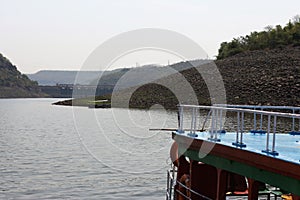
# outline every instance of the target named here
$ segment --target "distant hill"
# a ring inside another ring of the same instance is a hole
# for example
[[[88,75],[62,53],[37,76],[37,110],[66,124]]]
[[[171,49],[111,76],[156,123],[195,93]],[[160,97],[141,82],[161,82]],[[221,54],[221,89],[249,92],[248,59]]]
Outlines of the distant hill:
[[[192,67],[192,65],[197,66],[211,61],[207,60],[194,60],[192,61],[186,61],[173,64],[166,66],[162,66],[153,64],[149,65],[144,65],[140,67],[130,68],[123,68],[105,72],[100,79],[96,79],[91,82],[91,85],[106,85],[115,86],[118,82],[119,86],[119,89],[123,89],[151,82],[156,80],[181,71]]]
[[[159,70],[164,73],[166,71],[163,66],[153,65],[145,65],[140,67],[134,68],[120,68],[108,71],[105,71],[102,75],[102,71],[79,71],[73,70],[75,71],[55,70],[42,70],[37,72],[33,74],[26,74],[32,81],[37,81],[39,85],[45,86],[45,85],[49,86],[53,86],[57,84],[74,84],[77,75],[80,73],[80,79],[76,80],[76,84],[87,85],[115,85],[122,76],[129,71],[140,74],[143,73],[143,75],[151,76],[151,71],[158,69]],[[181,62],[168,66],[178,71],[184,70],[190,67],[190,63],[189,65],[188,62]],[[204,60],[195,60],[190,62],[197,65],[201,62],[202,63],[207,61]],[[130,86],[136,85],[135,81],[128,81],[131,82]],[[101,77],[100,82],[99,79],[100,75]]]
[[[32,81],[25,75],[20,73],[14,65],[5,57],[1,54],[0,55],[0,98],[13,98],[34,97],[42,97],[46,94],[42,94],[39,89],[38,86],[37,82]]]
[[[187,69],[192,67],[192,65],[196,66],[200,64],[211,62],[211,60],[194,60],[192,61],[186,61],[166,66],[157,65],[153,64],[149,65],[144,65],[140,67],[126,68],[120,68],[109,71],[104,72],[88,84],[83,84],[86,86],[78,85],[73,87],[71,86],[60,85],[52,86],[40,86],[43,91],[53,97],[57,97],[61,95],[63,97],[72,97],[79,98],[83,96],[85,97],[94,95],[99,96],[109,94],[113,92],[113,90],[120,90],[145,84],[179,72]],[[80,75],[76,78],[84,79],[88,82],[86,78],[87,72],[74,71]],[[90,76],[91,78],[96,76]],[[68,92],[66,88],[66,87],[68,87]],[[73,92],[75,89],[75,93]]]
[[[27,75],[31,80],[36,81],[37,81],[39,85],[44,85],[53,86],[57,84],[74,84],[78,71],[73,71],[53,70],[41,70],[36,73],[32,74],[27,74]],[[84,85],[90,84],[90,82],[100,76],[101,72],[102,71],[81,71],[80,74],[80,80],[77,80],[76,83]]]
[[[28,74],[30,79],[39,82],[40,89],[51,97],[72,97],[73,88],[77,88],[81,86],[77,86],[73,87],[69,86],[75,83],[80,85],[91,86],[84,89],[81,88],[79,95],[89,96],[95,93],[95,89],[94,86],[97,87],[96,91],[96,95],[108,94],[112,92],[114,88],[119,90],[135,86],[144,84],[180,71],[190,68],[191,64],[196,65],[203,63],[208,62],[208,60],[195,60],[193,61],[176,63],[168,66],[153,65],[145,65],[140,67],[130,68],[120,68],[108,71],[103,72],[99,71],[73,71],[51,70],[46,70],[40,71],[34,74]],[[114,86],[118,83],[118,87]]]
[[[27,75],[31,80],[36,81],[37,81],[39,85],[44,86],[53,86],[59,84],[74,84],[76,80],[76,84],[85,85],[97,85],[100,76],[102,81],[101,84],[110,85],[114,84],[123,74],[127,72],[129,68],[120,68],[122,69],[117,69],[109,71],[101,72],[103,71],[79,71],[73,70],[75,71],[55,70],[43,70],[36,72],[38,73],[31,74],[27,74]]]

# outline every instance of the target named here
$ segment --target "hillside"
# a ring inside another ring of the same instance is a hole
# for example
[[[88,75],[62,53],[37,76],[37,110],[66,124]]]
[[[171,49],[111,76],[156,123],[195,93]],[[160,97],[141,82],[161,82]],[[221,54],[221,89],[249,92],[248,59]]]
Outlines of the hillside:
[[[300,47],[287,47],[283,49],[261,50],[241,53],[223,60],[217,61],[216,63],[222,73],[225,83],[229,103],[246,104],[281,105],[300,106]]]
[[[101,77],[100,80],[96,79],[91,82],[92,85],[106,85],[115,86],[122,77],[122,79],[126,78],[126,84],[122,84],[122,89],[133,87],[138,85],[142,85],[151,81],[162,78],[178,71],[181,71],[190,68],[190,63],[197,65],[209,62],[208,60],[194,60],[189,62],[181,62],[173,64],[167,66],[153,65],[155,64],[148,65],[144,65],[140,67],[115,69],[111,71],[105,71]],[[136,78],[138,77],[144,77],[142,78]]]
[[[74,84],[76,78],[80,77],[76,81],[77,84],[86,85],[115,85],[118,80],[127,72],[130,70],[135,71],[138,73],[143,73],[149,77],[158,67],[162,68],[161,66],[153,65],[145,65],[140,67],[134,68],[120,68],[103,72],[101,71],[79,71],[73,70],[75,71],[55,70],[42,70],[32,74],[27,74],[28,78],[34,81],[37,81],[39,85],[43,86],[47,85],[48,86],[53,86],[57,84]],[[169,66],[178,71],[180,71],[189,68],[188,64],[184,62],[179,62]],[[205,62],[205,60],[197,60],[193,61],[190,61],[194,64],[201,63]],[[136,85],[135,80],[132,80],[132,85]],[[101,76],[100,81],[97,79]],[[159,70],[164,71],[163,68]],[[80,73],[78,77],[76,76]]]
[[[234,56],[220,60],[215,62],[218,67],[223,79],[226,91],[227,103],[232,104],[272,105],[293,106],[300,106],[300,47],[287,47],[283,49],[263,50],[250,51],[238,54]],[[148,91],[144,88],[136,91],[131,100],[132,107],[145,107],[142,105],[151,106],[148,102],[163,102],[169,106],[166,107],[174,108],[178,102],[175,97],[171,98],[170,95],[164,96],[164,93],[162,89],[158,90],[155,89]],[[200,104],[210,104],[208,90],[203,80],[196,70],[191,68],[182,72],[182,73],[191,84],[196,92]],[[153,88],[154,86],[149,85],[143,87]],[[172,77],[168,77],[165,79],[172,79]],[[201,71],[201,66],[198,67]],[[145,95],[148,93],[152,95]],[[159,100],[163,98],[163,101]]]
[[[41,97],[45,96],[45,95],[41,93],[36,82],[31,81],[26,75],[20,73],[14,65],[6,58],[1,54],[0,55],[0,98],[12,98],[33,97]]]
[[[227,99],[227,103],[232,104],[246,104],[259,105],[257,104],[267,105],[300,106],[300,47],[294,47],[290,46],[282,49],[263,50],[247,51],[215,62],[218,67],[223,79],[225,86]],[[135,108],[148,108],[155,104],[161,104],[170,109],[175,109],[179,101],[169,89],[160,85],[162,83],[178,89],[180,84],[176,74],[174,74],[142,86],[134,87],[118,92],[115,96],[121,107],[123,103],[123,98],[131,92],[134,92],[130,99],[130,107]],[[191,68],[180,72],[192,86],[198,98],[199,103],[206,105],[210,104],[209,94],[205,83],[195,68]],[[201,65],[197,68],[201,69],[205,65]],[[190,94],[185,94],[188,100]],[[184,87],[180,91],[185,92]]]
[[[115,69],[108,71],[103,72],[99,71],[56,71],[45,70],[34,74],[29,75],[32,80],[38,81],[40,89],[51,97],[71,98],[73,90],[78,90],[76,89],[81,88],[79,95],[88,96],[96,94],[97,96],[112,93],[114,87],[118,82],[118,90],[124,89],[151,82],[182,70],[189,68],[189,63],[185,62],[181,62],[167,66],[151,65],[144,65],[140,67],[128,68],[121,68]],[[209,62],[208,60],[195,60],[190,62],[194,64]],[[121,85],[119,81],[123,81]],[[76,86],[72,86],[75,82]],[[142,78],[136,78],[138,77],[144,77]]]
[[[53,86],[57,84],[74,84],[78,71],[73,71],[53,70],[42,70],[32,74],[27,74],[27,75],[31,80],[36,81],[37,81],[39,85],[44,85]],[[80,80],[75,81],[79,84],[85,85],[89,84],[92,80],[97,78],[101,73],[101,71],[82,71],[84,72],[79,72],[81,73]]]

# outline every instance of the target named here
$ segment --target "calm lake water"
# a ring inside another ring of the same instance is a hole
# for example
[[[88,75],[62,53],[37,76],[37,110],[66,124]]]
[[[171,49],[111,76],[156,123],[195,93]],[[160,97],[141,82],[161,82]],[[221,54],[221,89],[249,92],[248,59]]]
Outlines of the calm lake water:
[[[170,132],[151,132],[148,128],[176,127],[177,119],[176,113],[170,113],[163,111],[150,111],[119,109],[94,109],[65,107],[50,105],[58,99],[1,99],[0,105],[0,199],[141,199],[165,199],[166,179],[166,171],[170,166],[169,149],[172,143]]]
[[[0,199],[102,199],[165,199],[166,181],[166,171],[170,168],[169,150],[172,143],[170,132],[149,131],[149,128],[177,128],[177,112],[167,112],[163,109],[138,110],[130,109],[90,109],[82,107],[67,107],[50,105],[60,99],[0,99]],[[236,117],[228,115],[225,125],[226,130],[234,130]],[[248,131],[253,127],[252,116],[248,116],[245,125]],[[290,127],[285,124],[290,121],[279,121],[283,130]],[[187,114],[185,128],[189,128],[191,116]],[[205,117],[203,115],[201,119],[203,121]]]

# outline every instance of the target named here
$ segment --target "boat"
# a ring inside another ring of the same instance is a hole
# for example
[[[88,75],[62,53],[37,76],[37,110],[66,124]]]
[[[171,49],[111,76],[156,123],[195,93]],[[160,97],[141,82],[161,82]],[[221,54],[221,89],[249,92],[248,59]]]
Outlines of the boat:
[[[178,105],[178,128],[172,132],[173,143],[170,150],[170,155],[172,162],[171,166],[167,173],[167,181],[166,200],[196,200],[201,199],[224,200],[236,196],[243,196],[247,199],[254,200],[262,196],[266,199],[275,199],[279,198],[300,200],[300,135],[296,133],[300,132],[300,107],[278,106],[225,105],[217,104],[212,106],[190,105]],[[231,120],[224,126],[227,115],[231,116]],[[200,126],[202,131],[198,131]]]

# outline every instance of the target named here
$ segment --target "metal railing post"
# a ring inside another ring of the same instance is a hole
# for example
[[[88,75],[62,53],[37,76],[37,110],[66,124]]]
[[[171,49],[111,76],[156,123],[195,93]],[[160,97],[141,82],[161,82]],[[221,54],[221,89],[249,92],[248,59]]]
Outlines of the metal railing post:
[[[243,139],[244,125],[244,112],[240,113],[242,114],[241,119],[241,132],[240,130],[241,134],[240,139],[240,144],[243,144]]]
[[[268,119],[267,132],[267,136],[266,141],[267,139],[266,144],[266,151],[269,151],[269,139],[270,129],[271,119],[271,115],[268,115]]]
[[[191,124],[190,133],[193,133],[194,117],[195,117],[194,114],[194,108],[192,108],[192,115]]]
[[[300,118],[299,118],[298,130],[300,133]]]
[[[191,124],[190,133],[188,135],[192,137],[197,137],[196,131],[197,115],[197,107],[192,107],[192,115]]]
[[[179,117],[178,121],[179,119],[179,123],[178,126],[179,124],[178,131],[179,133],[183,133],[183,108],[180,104],[179,106]]]
[[[260,117],[260,130],[262,130],[263,118],[263,114],[261,114]],[[262,111],[263,111],[262,107],[261,110]]]
[[[214,139],[216,140],[218,139],[217,135],[218,137],[217,133],[218,135],[217,127],[218,129],[218,119],[219,111],[217,108],[215,111],[215,116],[214,131],[214,135],[215,133]]]
[[[221,140],[219,139],[218,138],[218,130],[217,132],[218,126],[218,121],[219,113],[219,109],[213,108],[211,110],[211,120],[210,137],[208,139],[215,142],[219,142]]]
[[[167,189],[166,200],[169,200],[170,194],[170,174],[168,173],[170,173],[168,169],[167,172]]]
[[[270,153],[269,146],[269,140],[270,128],[271,120],[271,116],[272,115],[268,114],[268,118],[267,133],[266,142],[266,146],[265,150],[262,150],[262,152],[269,154]]]
[[[277,117],[278,116],[274,115],[274,122],[273,133],[272,150],[269,149],[269,140],[271,121],[271,114],[268,114],[268,121],[267,130],[266,145],[266,149],[264,150],[262,150],[262,152],[273,155],[274,156],[280,155],[275,151],[275,144],[276,140],[275,140],[277,121]]]
[[[236,143],[240,142],[239,141],[239,137],[240,127],[240,112],[237,112],[237,130],[236,139]]]
[[[295,131],[295,117],[293,117],[292,120],[292,131]],[[293,114],[295,114],[295,109],[291,110],[293,111]]]
[[[197,123],[198,109],[196,108],[194,108],[194,123],[193,127],[194,125],[193,129],[194,127],[194,132],[192,133],[195,133],[197,128]]]
[[[254,111],[254,121],[253,130],[256,130],[257,126],[256,117],[256,113]],[[254,109],[255,111],[255,108]]]
[[[223,115],[223,110],[220,110],[220,132],[222,132],[223,127],[222,123],[223,123],[222,119]]]
[[[211,120],[211,136],[210,136],[212,140],[214,136],[214,130],[215,116],[215,109],[212,109],[212,113],[211,117],[212,115]]]
[[[240,112],[242,111],[237,111],[237,126],[236,141],[232,143],[232,145],[243,148],[243,147],[247,147],[246,146],[242,141],[244,125],[243,122],[244,124],[244,112],[242,112],[242,121],[240,119]],[[241,133],[241,137],[239,142],[239,140],[239,133]],[[242,123],[242,126],[241,124]]]
[[[276,136],[276,132],[277,120],[277,116],[274,116],[274,123],[273,127],[274,125],[273,130],[273,135],[272,148],[272,152],[275,152],[275,148]]]

